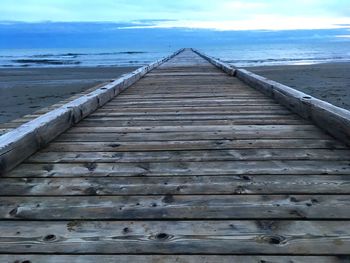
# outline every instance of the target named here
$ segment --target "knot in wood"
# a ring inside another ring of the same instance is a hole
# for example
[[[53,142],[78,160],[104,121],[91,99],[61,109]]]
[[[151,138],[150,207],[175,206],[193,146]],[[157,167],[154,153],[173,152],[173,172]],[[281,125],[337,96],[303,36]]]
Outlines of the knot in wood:
[[[158,240],[163,241],[169,239],[170,237],[168,234],[164,233],[159,233],[154,237]]]
[[[270,237],[266,237],[265,239],[269,244],[278,245],[279,245],[286,239],[280,236],[268,236]]]
[[[56,238],[57,237],[53,234],[48,234],[50,235],[46,235],[44,238],[44,241],[49,242],[51,242],[55,240]]]

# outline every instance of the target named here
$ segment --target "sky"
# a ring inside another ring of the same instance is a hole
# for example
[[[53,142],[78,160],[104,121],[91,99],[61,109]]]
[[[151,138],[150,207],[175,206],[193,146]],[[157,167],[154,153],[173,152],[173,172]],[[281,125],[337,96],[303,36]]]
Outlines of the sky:
[[[131,24],[120,28],[126,29],[139,28],[193,28],[223,30],[267,30],[312,29],[350,28],[350,0],[215,0],[105,0],[0,0],[0,21],[40,22],[44,21],[67,22],[123,22]]]

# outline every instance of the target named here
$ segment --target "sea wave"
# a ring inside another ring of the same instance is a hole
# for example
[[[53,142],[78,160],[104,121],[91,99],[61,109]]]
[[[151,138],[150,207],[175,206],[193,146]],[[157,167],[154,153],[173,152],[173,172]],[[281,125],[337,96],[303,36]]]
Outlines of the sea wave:
[[[65,60],[47,59],[15,59],[17,60],[12,60],[12,62],[19,63],[23,65],[24,64],[38,64],[55,65],[77,65],[82,63],[79,61],[69,60]]]
[[[350,61],[350,57],[335,56],[331,57],[311,57],[289,58],[279,58],[273,59],[269,58],[265,59],[250,59],[236,60],[238,59],[230,60],[221,60],[227,63],[232,64],[239,66],[247,66],[268,65],[272,65],[293,64],[313,64],[329,62],[337,62],[346,61],[346,62]]]
[[[77,67],[112,67],[117,66],[121,67],[126,66],[142,66],[167,55],[172,51],[160,49],[156,51],[147,50],[145,51],[134,49],[136,50],[108,50],[90,49],[54,50],[44,49],[42,50],[20,50],[17,52],[10,50],[6,53],[6,49],[0,53],[0,67],[62,67],[66,66]],[[252,47],[243,52],[233,48],[227,49],[214,49],[202,50],[206,53],[219,58],[226,62],[238,67],[274,65],[315,64],[329,62],[346,62],[350,61],[350,52],[346,52],[344,48],[334,50],[332,47],[319,47],[317,51],[308,47],[302,47],[298,49],[282,49],[282,45],[280,49],[265,49],[261,48],[258,50]]]
[[[29,57],[38,58],[43,58],[58,57],[62,57],[75,58],[79,56],[85,55],[89,55],[88,54],[78,53],[67,53],[63,54],[38,54],[29,56]]]
[[[71,66],[84,66],[88,67],[101,66],[141,66],[147,64],[156,59],[158,59],[159,54],[142,51],[133,50],[119,51],[108,51],[104,52],[99,51],[83,52],[46,52],[40,53],[28,50],[22,53],[18,53],[8,54],[4,53],[0,55],[0,67],[6,68],[13,67],[48,67]],[[162,54],[160,56],[164,56],[167,54]]]
[[[76,58],[82,56],[92,56],[90,55],[96,56],[100,56],[119,55],[128,55],[141,54],[145,54],[149,52],[139,51],[122,51],[120,52],[110,52],[90,53],[72,53],[52,54],[38,54],[30,56],[28,57],[39,58],[46,58],[55,57],[72,58]]]

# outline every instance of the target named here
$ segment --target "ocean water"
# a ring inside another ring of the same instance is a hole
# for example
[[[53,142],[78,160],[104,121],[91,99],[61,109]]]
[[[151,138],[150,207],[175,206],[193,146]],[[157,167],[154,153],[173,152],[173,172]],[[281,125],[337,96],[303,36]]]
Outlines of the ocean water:
[[[109,49],[73,48],[58,48],[54,49],[52,48],[30,49],[4,49],[0,51],[0,67],[73,67],[84,66],[88,67],[103,66],[139,66],[147,64],[163,56],[168,52],[163,52],[140,50]]]
[[[66,67],[141,66],[167,55],[176,50],[183,47],[192,47],[239,67],[248,66],[309,64],[331,62],[350,62],[350,38],[342,36],[349,36],[349,29],[317,30],[271,31],[227,31],[176,29],[123,29],[112,23],[38,23],[34,24],[20,23],[0,23],[0,68],[23,67]]]

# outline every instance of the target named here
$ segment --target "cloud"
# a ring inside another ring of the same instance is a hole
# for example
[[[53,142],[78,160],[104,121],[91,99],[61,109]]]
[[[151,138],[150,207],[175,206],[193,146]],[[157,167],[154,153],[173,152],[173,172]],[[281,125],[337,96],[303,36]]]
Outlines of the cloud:
[[[279,16],[264,15],[260,16],[256,16],[255,19],[239,20],[215,21],[187,20],[174,20],[156,21],[150,24],[135,24],[119,27],[119,29],[153,28],[177,28],[208,29],[224,31],[235,30],[287,30],[310,29],[325,29],[346,28],[350,27],[344,22],[350,21],[348,18],[340,18],[336,19],[319,17],[320,18],[298,17],[289,17]]]
[[[21,0],[0,0],[0,20],[35,21],[64,21],[69,22],[92,21],[131,22],[138,26],[161,27],[165,28],[174,27],[199,28],[207,28],[219,30],[270,29],[328,28],[341,27],[345,24],[350,24],[350,9],[349,0],[244,0],[221,0],[217,1],[209,0],[140,0],[136,1],[124,0]]]

